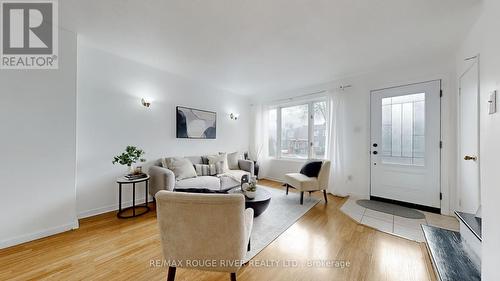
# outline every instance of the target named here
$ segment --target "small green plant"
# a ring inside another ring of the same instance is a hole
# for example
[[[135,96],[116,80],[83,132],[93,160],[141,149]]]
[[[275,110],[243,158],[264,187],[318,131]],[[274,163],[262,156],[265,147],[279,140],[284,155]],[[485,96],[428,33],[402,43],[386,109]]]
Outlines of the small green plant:
[[[145,153],[144,151],[134,146],[127,146],[124,152],[120,155],[114,157],[112,163],[115,164],[119,163],[117,164],[125,165],[131,167],[132,165],[138,161],[144,162],[147,160],[143,158],[141,158]]]
[[[257,188],[255,183],[251,183],[247,189],[247,191],[251,192],[255,192]]]
[[[253,192],[255,192],[257,188],[257,184],[255,180],[254,182],[253,180],[249,182],[249,186],[247,187],[246,191]]]

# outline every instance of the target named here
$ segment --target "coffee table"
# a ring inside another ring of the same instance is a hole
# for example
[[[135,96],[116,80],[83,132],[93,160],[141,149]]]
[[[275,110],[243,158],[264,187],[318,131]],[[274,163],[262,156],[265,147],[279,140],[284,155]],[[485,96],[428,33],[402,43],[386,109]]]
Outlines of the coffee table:
[[[255,198],[251,199],[245,196],[245,208],[252,208],[254,211],[254,217],[256,217],[262,214],[268,207],[270,203],[271,199],[271,195],[269,192],[262,188],[257,188]],[[241,189],[237,188],[238,189],[233,189],[228,192],[230,194],[243,194],[243,193]]]

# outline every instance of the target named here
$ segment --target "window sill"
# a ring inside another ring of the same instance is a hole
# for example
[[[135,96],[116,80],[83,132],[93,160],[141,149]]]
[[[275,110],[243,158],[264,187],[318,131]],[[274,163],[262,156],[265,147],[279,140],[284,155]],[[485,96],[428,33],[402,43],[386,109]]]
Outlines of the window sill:
[[[283,158],[270,157],[269,159],[273,161],[291,162],[305,163],[306,162],[310,160],[311,159],[303,159],[291,158],[287,158],[281,157]]]

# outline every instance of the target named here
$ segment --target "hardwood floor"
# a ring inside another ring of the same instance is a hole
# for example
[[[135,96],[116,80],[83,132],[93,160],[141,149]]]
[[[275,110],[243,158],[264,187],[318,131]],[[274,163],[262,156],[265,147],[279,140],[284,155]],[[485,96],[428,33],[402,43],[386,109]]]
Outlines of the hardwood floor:
[[[299,220],[253,259],[253,263],[242,268],[238,273],[238,280],[244,281],[257,280],[407,280],[423,281],[435,279],[425,245],[386,234],[358,224],[339,210],[345,199],[328,195],[328,205],[321,201]],[[81,220],[79,229],[5,249],[0,250],[0,280],[166,280],[167,267],[150,265],[155,261],[161,261],[162,257],[156,221],[155,212],[151,212],[141,217],[127,220],[117,219],[113,212]],[[176,280],[229,280],[229,274],[177,269]],[[316,266],[309,268],[307,261],[339,260],[349,262],[349,267]],[[279,183],[268,181],[259,181],[264,185],[282,189]],[[280,262],[280,266],[266,267],[266,260],[268,264]],[[322,199],[322,193],[312,194]]]

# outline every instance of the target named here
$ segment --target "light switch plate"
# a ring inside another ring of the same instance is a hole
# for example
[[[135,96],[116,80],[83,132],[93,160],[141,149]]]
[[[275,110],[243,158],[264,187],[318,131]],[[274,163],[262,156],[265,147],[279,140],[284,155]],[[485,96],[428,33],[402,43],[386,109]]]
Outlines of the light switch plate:
[[[493,114],[496,113],[497,109],[496,108],[497,99],[496,96],[497,92],[496,90],[492,92],[491,91],[488,102],[489,104],[489,111],[488,109],[489,114]]]

